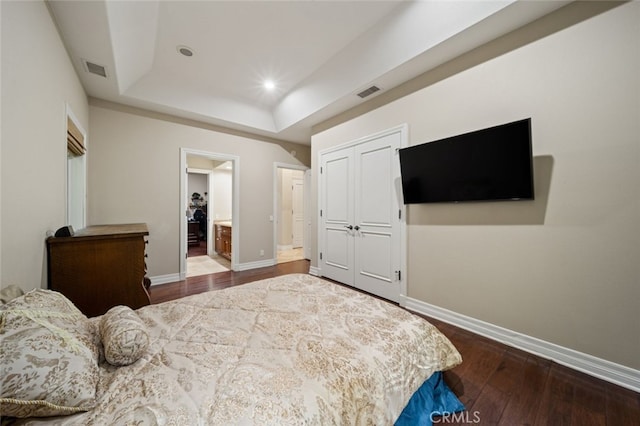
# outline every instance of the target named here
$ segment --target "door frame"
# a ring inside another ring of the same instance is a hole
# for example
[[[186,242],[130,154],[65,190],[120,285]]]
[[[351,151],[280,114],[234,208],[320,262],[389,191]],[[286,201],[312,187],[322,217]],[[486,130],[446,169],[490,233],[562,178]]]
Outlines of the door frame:
[[[191,155],[219,161],[229,161],[233,164],[232,175],[232,235],[233,247],[231,259],[231,270],[236,270],[238,263],[240,247],[239,231],[240,231],[239,207],[240,193],[239,179],[240,173],[240,157],[235,155],[211,152],[187,148],[180,148],[180,166],[179,170],[180,182],[180,193],[178,202],[179,238],[179,280],[186,280],[186,262],[188,249],[187,244],[187,239],[186,203],[188,200],[187,187],[188,179],[187,156]]]
[[[399,175],[395,180],[396,194],[400,197],[399,201],[400,213],[401,217],[399,227],[400,237],[400,269],[401,273],[400,284],[399,305],[406,306],[407,284],[407,233],[406,229],[407,219],[407,209],[402,199],[402,191],[401,178]],[[319,164],[322,164],[322,159],[323,155],[358,145],[396,133],[400,133],[400,148],[408,147],[408,135],[409,129],[408,124],[405,123],[400,125],[344,143],[327,148],[318,152]],[[322,220],[320,212],[323,206],[324,197],[322,185],[322,178],[319,166],[316,175],[318,189],[316,195],[318,208],[316,213],[317,237],[316,266],[318,264],[317,275],[322,277],[322,263],[320,259],[320,253],[322,253],[324,248],[324,234],[321,228]]]
[[[278,196],[278,188],[279,182],[278,173],[278,169],[282,169],[299,170],[305,173],[309,170],[309,167],[302,165],[296,165],[278,162],[273,162],[273,214],[271,217],[273,225],[273,261],[275,265],[277,262],[278,228],[279,230],[278,222],[280,202]],[[311,217],[307,202],[303,202],[304,216],[304,230],[306,230]],[[304,232],[303,239],[303,253],[307,254],[310,250],[309,241],[309,236]],[[310,195],[310,181],[304,180],[303,195],[305,201]]]

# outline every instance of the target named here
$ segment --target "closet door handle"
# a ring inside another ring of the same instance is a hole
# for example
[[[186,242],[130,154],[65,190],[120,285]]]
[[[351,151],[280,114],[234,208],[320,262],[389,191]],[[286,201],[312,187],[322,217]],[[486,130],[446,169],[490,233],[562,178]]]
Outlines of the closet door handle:
[[[345,225],[344,227],[350,230],[354,229],[353,228],[353,226],[351,225]]]
[[[354,228],[357,232],[360,228],[357,224]]]

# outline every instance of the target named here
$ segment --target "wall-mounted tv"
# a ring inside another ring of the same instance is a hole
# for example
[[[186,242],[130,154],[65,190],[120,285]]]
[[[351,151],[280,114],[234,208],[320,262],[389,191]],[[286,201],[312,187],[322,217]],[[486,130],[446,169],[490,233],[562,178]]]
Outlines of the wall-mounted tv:
[[[534,200],[531,124],[531,118],[521,120],[405,148],[399,150],[404,204],[479,201],[518,200]]]

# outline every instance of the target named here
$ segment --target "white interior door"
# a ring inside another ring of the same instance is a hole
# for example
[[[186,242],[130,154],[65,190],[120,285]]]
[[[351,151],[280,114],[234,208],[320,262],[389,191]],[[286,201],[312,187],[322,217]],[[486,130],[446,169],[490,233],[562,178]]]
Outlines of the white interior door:
[[[321,154],[320,195],[321,216],[320,261],[321,275],[397,302],[401,292],[403,257],[402,204],[399,184],[400,174],[398,150],[401,146],[403,136],[401,130],[383,133],[361,141],[351,146]]]
[[[304,182],[302,178],[294,178],[292,182],[292,244],[293,248],[299,248],[303,246],[304,224]]]

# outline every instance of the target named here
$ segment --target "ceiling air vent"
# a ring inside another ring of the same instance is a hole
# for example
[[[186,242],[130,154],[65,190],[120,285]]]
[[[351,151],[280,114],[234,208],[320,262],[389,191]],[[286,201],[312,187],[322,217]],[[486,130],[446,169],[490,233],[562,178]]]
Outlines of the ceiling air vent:
[[[372,86],[368,88],[357,94],[360,98],[365,98],[376,92],[380,90],[380,88],[376,86]]]
[[[106,67],[88,61],[83,59],[83,63],[87,72],[104,77],[107,78]]]

